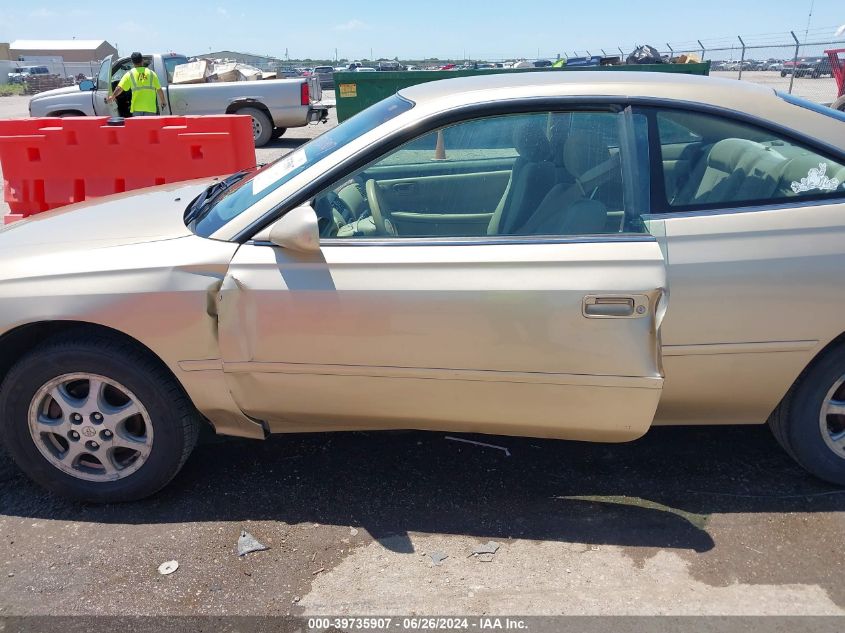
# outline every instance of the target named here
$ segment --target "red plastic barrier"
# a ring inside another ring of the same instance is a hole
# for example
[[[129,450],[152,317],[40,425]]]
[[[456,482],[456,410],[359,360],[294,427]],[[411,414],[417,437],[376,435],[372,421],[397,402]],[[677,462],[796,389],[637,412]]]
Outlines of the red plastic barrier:
[[[201,116],[141,117],[127,119],[123,126],[107,126],[108,117],[80,117],[0,120],[0,162],[3,171],[5,198],[12,211],[5,223],[30,215],[88,199],[150,186],[204,177],[229,174],[256,166],[251,120],[249,116],[224,115],[220,116]]]

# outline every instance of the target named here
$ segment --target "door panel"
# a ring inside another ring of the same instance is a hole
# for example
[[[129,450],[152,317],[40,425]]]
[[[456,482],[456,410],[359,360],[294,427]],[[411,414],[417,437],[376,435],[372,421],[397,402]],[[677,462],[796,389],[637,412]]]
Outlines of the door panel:
[[[97,116],[111,116],[117,114],[117,105],[113,103],[108,105],[105,100],[112,93],[111,78],[111,71],[113,56],[109,55],[103,61],[99,70],[96,89],[93,95],[93,108]]]
[[[634,439],[650,426],[661,389],[658,330],[665,303],[665,264],[658,244],[646,235],[631,239],[589,243],[576,242],[487,245],[324,245],[320,254],[305,256],[273,247],[247,244],[238,250],[223,285],[219,307],[220,339],[228,381],[238,404],[250,415],[268,421],[274,430],[325,430],[331,428],[382,428],[392,426],[519,434],[609,441]],[[587,297],[644,296],[644,311],[624,318],[591,318],[584,313]]]
[[[377,181],[382,189],[385,201],[391,210],[391,218],[399,235],[466,236],[478,236],[485,235],[492,216],[503,196],[510,178],[511,171],[503,171],[415,177]]]

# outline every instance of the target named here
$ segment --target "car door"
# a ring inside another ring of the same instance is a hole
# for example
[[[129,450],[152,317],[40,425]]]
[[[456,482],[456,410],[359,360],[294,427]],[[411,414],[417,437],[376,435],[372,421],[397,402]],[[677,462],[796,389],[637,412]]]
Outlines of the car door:
[[[610,110],[586,110],[572,113],[540,112],[517,116],[494,116],[457,123],[483,134],[507,121],[509,138],[531,138],[536,147],[524,147],[496,210],[500,217],[473,236],[449,236],[426,228],[374,231],[373,196],[363,202],[365,210],[353,216],[337,199],[353,200],[377,186],[361,179],[391,165],[412,175],[415,164],[424,173],[432,158],[416,148],[431,142],[437,129],[343,177],[313,200],[323,232],[319,252],[304,253],[254,241],[240,246],[222,285],[217,306],[223,367],[234,398],[248,415],[267,421],[272,430],[315,430],[405,427],[612,441],[630,440],[643,434],[650,426],[661,394],[660,324],[667,307],[665,261],[658,241],[635,216],[642,192],[633,152],[648,150],[631,140],[631,118]],[[573,128],[565,149],[550,142],[559,115]],[[501,156],[503,148],[473,147],[474,161]],[[555,152],[573,157],[567,164],[577,177],[555,171]],[[497,158],[477,172],[502,170]],[[613,202],[624,181],[625,200]],[[382,206],[383,221],[392,211]]]
[[[97,116],[111,116],[117,114],[117,106],[113,103],[106,103],[106,98],[112,94],[112,81],[111,76],[113,55],[109,55],[102,62],[98,75],[96,89],[93,94],[93,105],[94,111]]]

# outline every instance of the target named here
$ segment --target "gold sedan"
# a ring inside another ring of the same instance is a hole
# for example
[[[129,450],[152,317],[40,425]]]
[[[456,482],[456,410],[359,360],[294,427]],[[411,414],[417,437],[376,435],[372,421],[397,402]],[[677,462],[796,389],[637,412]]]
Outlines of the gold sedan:
[[[0,231],[0,436],[18,465],[42,486],[77,499],[107,502],[142,498],[166,485],[189,457],[201,425],[208,423],[220,434],[262,439],[270,433],[405,428],[519,435],[615,443],[639,438],[655,424],[769,424],[785,449],[811,473],[842,486],[845,480],[845,114],[750,84],[659,73],[574,72],[489,75],[435,82],[403,90],[267,167],[228,178],[170,185],[89,202],[11,225]]]

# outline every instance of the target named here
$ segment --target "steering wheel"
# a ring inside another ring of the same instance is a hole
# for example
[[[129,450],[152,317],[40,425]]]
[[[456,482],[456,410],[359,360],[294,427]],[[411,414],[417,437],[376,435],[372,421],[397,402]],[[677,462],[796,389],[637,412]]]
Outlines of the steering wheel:
[[[331,213],[331,218],[318,213],[320,229],[320,233],[322,237],[335,237],[341,227],[351,223],[356,220],[354,213],[346,202],[334,191],[328,191],[325,196],[325,201]]]
[[[391,221],[389,212],[387,209],[381,188],[375,180],[371,179],[366,182],[366,192],[370,210],[378,235],[397,235],[396,229]]]

